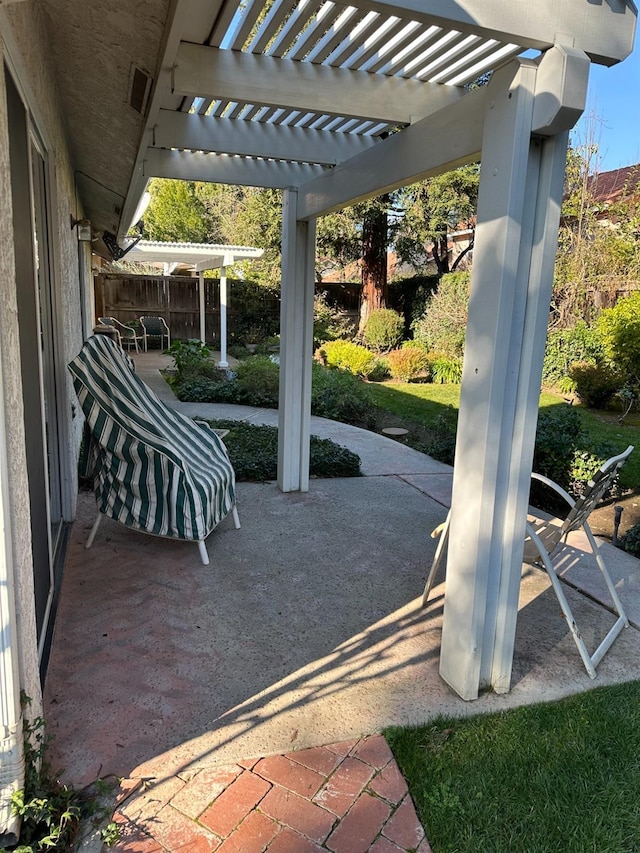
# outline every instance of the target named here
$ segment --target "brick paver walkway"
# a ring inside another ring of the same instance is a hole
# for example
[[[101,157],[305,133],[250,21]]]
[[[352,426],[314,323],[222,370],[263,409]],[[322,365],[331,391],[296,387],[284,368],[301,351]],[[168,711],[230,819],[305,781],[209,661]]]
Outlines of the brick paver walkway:
[[[121,839],[114,849],[120,853],[212,853],[321,853],[325,851],[341,853],[432,853],[404,780],[383,736],[376,735],[361,739],[246,761],[224,767],[206,768],[151,782],[131,779],[122,782],[115,818],[121,829]]]

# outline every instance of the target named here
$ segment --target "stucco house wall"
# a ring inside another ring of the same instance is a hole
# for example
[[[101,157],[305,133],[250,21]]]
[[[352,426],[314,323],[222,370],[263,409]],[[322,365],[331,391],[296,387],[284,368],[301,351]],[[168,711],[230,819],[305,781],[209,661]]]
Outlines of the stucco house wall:
[[[63,508],[65,521],[74,518],[77,492],[76,461],[82,428],[81,417],[72,415],[73,389],[65,365],[78,351],[82,343],[79,261],[89,266],[88,251],[83,248],[79,254],[76,232],[70,228],[70,215],[83,215],[76,207],[73,169],[49,59],[50,52],[38,4],[30,0],[0,8],[0,49],[3,59],[17,83],[48,154],[51,182],[50,228],[54,290],[53,309],[57,348],[56,374],[60,391],[58,413],[62,414],[60,439],[63,476]],[[3,73],[0,77],[0,336],[1,392],[5,410],[6,448],[0,448],[8,460],[9,476],[8,492],[17,619],[20,686],[32,700],[30,715],[40,713],[41,700],[36,633],[29,495],[22,399],[23,383],[35,381],[33,376],[22,377],[21,372],[9,153],[9,139],[5,79]]]

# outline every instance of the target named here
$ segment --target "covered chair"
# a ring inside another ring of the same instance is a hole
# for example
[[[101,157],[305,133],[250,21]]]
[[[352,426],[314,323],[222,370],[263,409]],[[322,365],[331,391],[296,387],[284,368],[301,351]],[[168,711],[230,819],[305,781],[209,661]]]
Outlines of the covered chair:
[[[113,317],[102,316],[98,318],[100,324],[114,328],[118,332],[120,344],[130,350],[133,345],[137,353],[139,351],[138,340],[142,340],[142,335],[138,334],[134,328],[122,323]]]
[[[624,452],[607,460],[596,473],[586,486],[583,495],[575,500],[562,488],[544,476],[534,473],[533,478],[544,484],[568,504],[568,512],[564,520],[556,519],[542,519],[529,514],[526,526],[523,563],[542,567],[546,570],[563,613],[589,676],[595,679],[597,666],[622,630],[629,623],[616,589],[605,563],[602,551],[592,532],[588,522],[589,515],[614,484],[619,472],[634,448],[630,445]],[[603,576],[617,619],[594,652],[589,654],[568,602],[560,579],[556,570],[566,545],[568,534],[580,528],[584,530],[598,567]],[[432,536],[442,535],[424,588],[422,606],[426,605],[448,539],[450,512],[445,522],[433,531]]]
[[[160,342],[160,349],[163,349],[163,342],[166,337],[166,348],[170,348],[170,331],[168,326],[163,317],[157,316],[144,316],[139,318],[143,329],[143,339],[145,353],[148,349],[148,338],[159,338]]]
[[[203,564],[209,562],[204,540],[228,513],[232,512],[236,529],[240,527],[235,501],[235,476],[224,443],[207,424],[195,422],[166,406],[135,374],[132,361],[113,341],[102,335],[94,335],[88,339],[69,367],[90,435],[89,454],[98,514],[86,544],[87,548],[91,546],[103,514],[135,529],[163,537],[197,541]]]

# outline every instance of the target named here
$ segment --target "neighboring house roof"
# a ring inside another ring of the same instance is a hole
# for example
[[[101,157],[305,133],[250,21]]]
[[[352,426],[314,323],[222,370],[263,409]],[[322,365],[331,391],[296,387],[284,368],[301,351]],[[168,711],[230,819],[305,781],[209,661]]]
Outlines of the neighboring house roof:
[[[640,194],[640,164],[636,164],[597,174],[589,179],[588,187],[595,200],[608,205],[625,198],[629,198]]]

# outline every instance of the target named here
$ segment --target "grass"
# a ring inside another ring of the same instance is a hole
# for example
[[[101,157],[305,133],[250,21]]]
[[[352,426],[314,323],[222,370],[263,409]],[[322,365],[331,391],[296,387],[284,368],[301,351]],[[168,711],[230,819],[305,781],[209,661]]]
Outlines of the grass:
[[[408,422],[428,428],[434,427],[439,416],[448,407],[459,408],[460,385],[438,385],[427,383],[404,383],[386,382],[381,383],[370,383],[368,387],[371,398],[376,407]],[[620,482],[625,489],[640,490],[640,413],[631,414],[622,426],[618,422],[618,413],[593,411],[577,406],[581,421],[590,442],[595,445],[609,442],[621,451],[631,444],[639,450],[631,456],[621,473]],[[540,410],[566,404],[561,396],[545,390],[540,397]]]
[[[419,728],[386,730],[385,734],[405,777],[434,853],[506,853],[513,850],[531,853],[629,853],[640,850],[640,809],[637,804],[640,787],[640,682],[607,686],[554,703],[525,707],[501,713],[458,720],[442,718]]]

